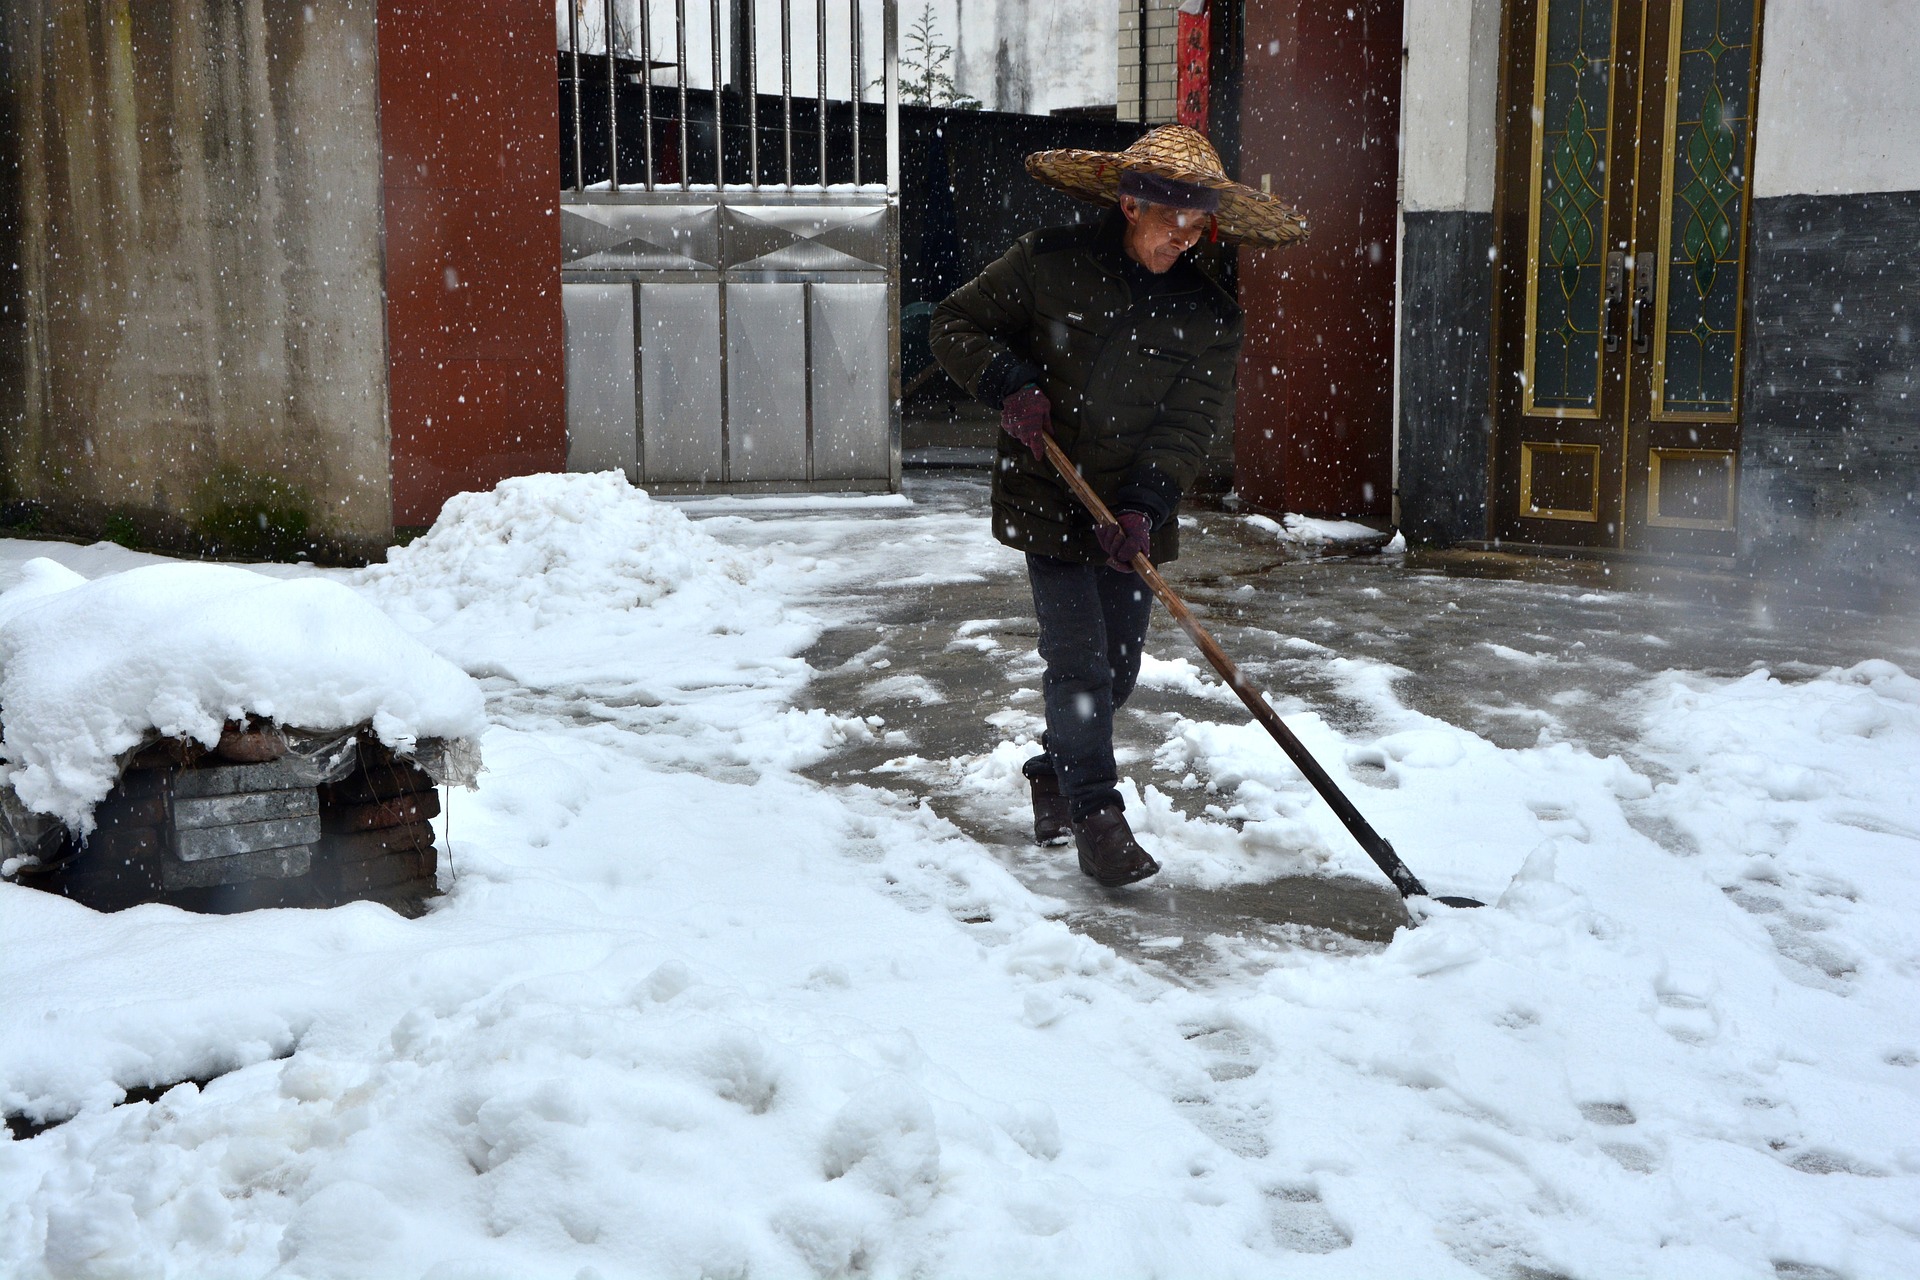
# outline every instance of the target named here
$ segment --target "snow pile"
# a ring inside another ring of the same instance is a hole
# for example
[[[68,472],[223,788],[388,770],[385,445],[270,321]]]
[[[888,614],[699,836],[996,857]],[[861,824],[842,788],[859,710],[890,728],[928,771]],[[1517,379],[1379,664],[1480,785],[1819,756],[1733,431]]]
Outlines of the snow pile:
[[[626,705],[670,702],[688,690],[755,690],[752,702],[760,714],[805,678],[805,665],[789,659],[816,634],[765,582],[768,556],[725,548],[670,504],[656,501],[615,472],[593,474],[540,474],[505,480],[491,492],[462,494],[449,501],[430,532],[359,575],[357,585],[402,625],[471,673],[545,691],[600,685]]]
[[[1387,546],[1390,542],[1388,534],[1359,522],[1320,518],[1287,513],[1278,521],[1257,514],[1243,517],[1247,525],[1289,543],[1312,547],[1376,544]]]
[[[459,614],[492,627],[534,631],[588,615],[644,608],[688,584],[716,579],[744,584],[756,566],[694,527],[683,514],[654,500],[615,471],[591,474],[540,474],[507,479],[490,492],[460,494],[449,500],[430,532],[407,546],[390,550],[387,563],[364,570],[358,583],[390,610],[407,613],[437,627]]]
[[[380,740],[405,752],[421,738],[477,738],[486,728],[480,693],[470,679],[412,639],[345,585],[318,578],[280,580],[236,567],[202,564],[155,564],[91,581],[51,560],[37,559],[24,566],[24,579],[0,597],[0,710],[4,715],[4,777],[28,808],[53,815],[80,833],[92,830],[92,807],[112,790],[120,757],[151,733],[215,744],[224,722],[252,715],[303,729],[346,728],[370,721]]]
[[[1137,680],[1138,687],[1173,691],[1196,697],[1238,705],[1239,700],[1233,689],[1217,678],[1211,678],[1186,657],[1160,658],[1150,653],[1143,653]]]

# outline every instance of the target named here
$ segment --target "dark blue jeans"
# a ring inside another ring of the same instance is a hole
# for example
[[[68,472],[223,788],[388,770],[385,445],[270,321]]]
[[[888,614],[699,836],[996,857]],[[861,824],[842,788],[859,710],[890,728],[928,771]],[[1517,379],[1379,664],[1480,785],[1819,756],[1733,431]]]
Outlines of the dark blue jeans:
[[[1026,777],[1054,773],[1077,821],[1108,804],[1120,804],[1112,737],[1114,714],[1130,694],[1137,679],[1153,601],[1151,591],[1136,574],[1029,553],[1027,560],[1039,632],[1039,651],[1047,666],[1043,686],[1047,729],[1042,741],[1043,753],[1025,762]]]

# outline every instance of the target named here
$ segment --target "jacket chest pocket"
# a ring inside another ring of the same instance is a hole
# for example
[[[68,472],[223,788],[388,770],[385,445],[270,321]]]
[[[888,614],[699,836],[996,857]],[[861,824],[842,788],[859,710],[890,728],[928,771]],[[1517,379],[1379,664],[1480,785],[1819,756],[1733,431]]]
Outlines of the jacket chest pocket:
[[[1196,359],[1193,352],[1160,339],[1160,335],[1144,336],[1140,340],[1123,343],[1115,343],[1110,368],[1115,398],[1120,402],[1141,406],[1157,406]]]
[[[1104,337],[1094,317],[1083,310],[1042,312],[1039,317],[1038,332],[1041,348],[1033,354],[1040,362],[1054,366],[1087,365],[1091,363]]]

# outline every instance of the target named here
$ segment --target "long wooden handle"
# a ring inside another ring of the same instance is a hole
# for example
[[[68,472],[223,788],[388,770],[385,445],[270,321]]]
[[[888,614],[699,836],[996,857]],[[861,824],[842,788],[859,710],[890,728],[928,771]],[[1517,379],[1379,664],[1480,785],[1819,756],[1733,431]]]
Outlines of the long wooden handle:
[[[1260,690],[1249,681],[1164,580],[1145,553],[1135,555],[1132,566],[1251,713],[1264,726],[1364,850],[1404,897],[1429,896],[1425,887],[1398,856],[1388,841],[1380,836],[1281,719]],[[1050,436],[1045,438],[1046,457],[1099,526],[1119,523],[1058,444]]]

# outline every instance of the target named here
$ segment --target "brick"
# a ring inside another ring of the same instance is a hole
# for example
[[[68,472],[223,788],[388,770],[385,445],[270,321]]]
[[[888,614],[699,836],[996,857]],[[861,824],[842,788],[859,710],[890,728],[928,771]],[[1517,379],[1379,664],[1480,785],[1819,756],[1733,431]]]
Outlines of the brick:
[[[337,872],[340,893],[347,898],[376,890],[388,889],[417,882],[424,883],[431,891],[437,858],[431,849],[419,851],[392,853],[382,858],[340,865]]]
[[[155,790],[140,796],[133,796],[117,791],[95,809],[95,818],[98,828],[159,826],[167,819],[167,800],[163,791]]]
[[[177,798],[198,797],[311,787],[321,781],[319,763],[290,755],[273,762],[253,764],[233,764],[180,771],[174,781],[174,793]]]
[[[174,820],[176,829],[181,831],[252,823],[284,818],[313,817],[319,813],[318,794],[313,788],[301,788],[182,799],[175,801]]]
[[[426,900],[437,895],[437,890],[433,886],[414,883],[368,894],[363,900],[385,906],[404,918],[415,919],[426,914]]]
[[[422,821],[439,814],[440,806],[437,790],[399,796],[373,804],[341,806],[329,809],[322,815],[326,829],[333,832],[354,832],[389,828]]]
[[[81,857],[121,861],[151,857],[159,851],[161,842],[158,830],[150,826],[136,827],[125,826],[98,830],[88,842]]]
[[[341,862],[361,861],[383,856],[391,852],[431,849],[435,844],[432,827],[422,821],[384,829],[328,836],[321,847]]]
[[[388,764],[373,764],[341,781],[324,787],[321,794],[328,805],[355,805],[372,803],[405,794],[432,791],[436,787],[431,777],[414,765],[396,761]]]
[[[161,890],[161,858],[155,853],[144,856],[113,856],[93,846],[50,873],[46,886],[75,901],[100,911],[113,911],[153,900]]]
[[[290,847],[267,849],[195,861],[185,861],[169,857],[161,859],[162,886],[170,890],[237,884],[257,879],[288,879],[306,875],[312,867],[312,845],[299,845]]]
[[[317,816],[296,817],[175,831],[175,851],[180,861],[189,863],[311,844],[321,837],[321,824]]]
[[[265,909],[325,907],[333,904],[331,891],[316,882],[311,873],[287,878],[263,878],[246,880],[230,884],[172,889],[161,899],[190,912],[225,914]]]
[[[136,771],[158,770],[188,764],[204,754],[204,748],[189,740],[174,738],[163,738],[141,748],[128,759],[127,766],[129,772]]]

